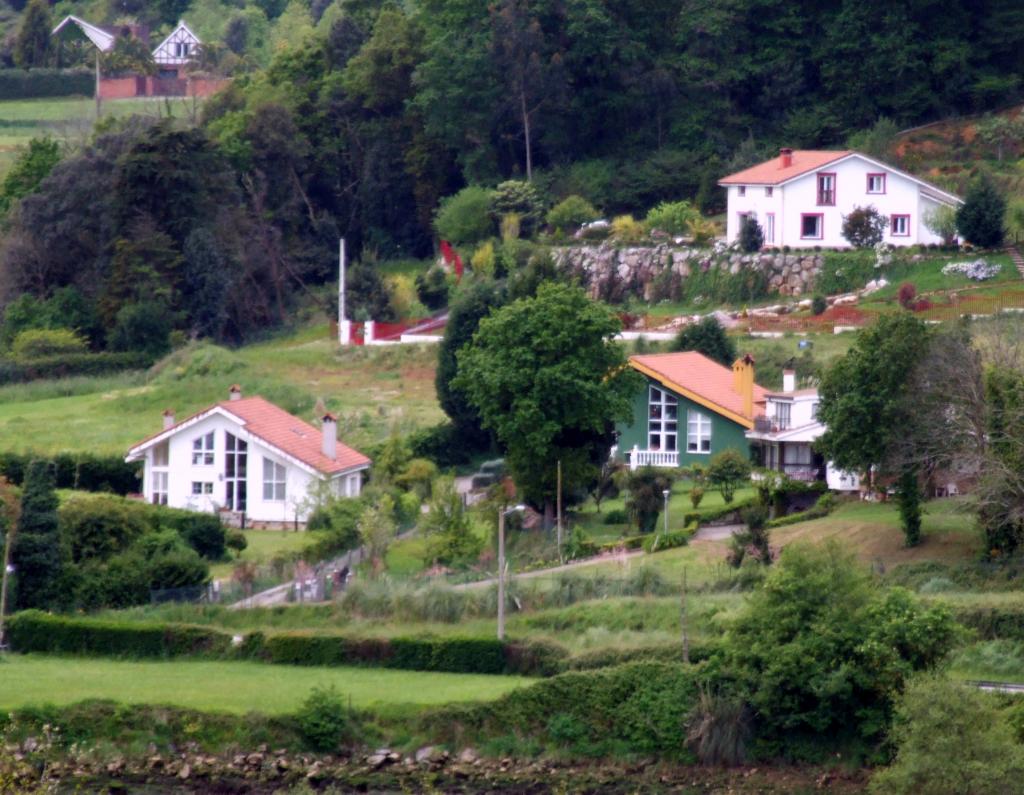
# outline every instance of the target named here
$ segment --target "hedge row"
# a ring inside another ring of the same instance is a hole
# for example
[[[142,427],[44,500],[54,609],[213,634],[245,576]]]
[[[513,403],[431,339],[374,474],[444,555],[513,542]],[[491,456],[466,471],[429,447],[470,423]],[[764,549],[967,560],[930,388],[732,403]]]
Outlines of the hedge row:
[[[90,656],[137,658],[168,658],[186,656],[215,657],[228,655],[231,648],[231,636],[209,628],[186,625],[147,623],[131,623],[94,619],[78,619],[51,615],[35,610],[19,612],[9,619],[9,639],[12,649],[21,652],[38,652]]]
[[[1024,640],[1024,605],[976,606],[965,606],[950,604],[956,621],[976,631],[982,639],[988,640],[993,639]]]
[[[0,100],[71,96],[79,95],[93,96],[95,88],[95,75],[91,69],[26,69],[0,69]]]
[[[137,492],[140,487],[140,464],[126,463],[121,456],[100,456],[87,453],[62,453],[52,456],[46,456],[35,453],[2,452],[0,456],[0,475],[15,485],[20,485],[23,481],[25,471],[33,460],[45,458],[55,463],[57,488],[99,492],[110,492],[121,495]]]
[[[651,533],[644,539],[643,548],[646,553],[653,553],[687,545],[699,528],[698,523],[692,523],[680,531],[665,533]]]
[[[613,667],[633,662],[648,661],[668,663],[682,663],[682,647],[680,641],[632,648],[606,648],[580,654],[569,658],[564,665],[567,670],[592,670]],[[708,659],[712,654],[713,646],[701,644],[691,644],[689,650],[689,659],[691,663],[698,663]]]
[[[9,638],[15,651],[132,658],[169,658],[183,656],[254,659],[276,664],[319,666],[364,666],[442,672],[550,676],[561,671],[566,654],[562,647],[540,642],[512,641],[502,642],[492,638],[444,637],[357,638],[296,632],[268,635],[252,632],[235,645],[230,634],[215,629],[178,624],[151,624],[53,616],[37,611],[25,611],[11,617]]]
[[[155,362],[151,355],[140,352],[100,352],[91,353],[65,354],[18,360],[7,358],[0,359],[0,384],[22,382],[44,379],[57,379],[75,376],[92,376],[127,370],[147,369]]]
[[[712,509],[698,510],[689,512],[684,515],[684,527],[694,523],[701,525],[727,518],[732,514],[737,514],[744,509],[753,506],[757,501],[757,497],[751,497],[747,499],[738,501]]]

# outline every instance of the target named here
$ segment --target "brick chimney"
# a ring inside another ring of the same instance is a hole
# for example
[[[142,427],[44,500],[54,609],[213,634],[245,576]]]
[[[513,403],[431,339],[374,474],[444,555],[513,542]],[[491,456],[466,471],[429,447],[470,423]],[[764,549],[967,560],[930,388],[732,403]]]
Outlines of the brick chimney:
[[[796,370],[787,368],[783,370],[783,391],[788,393],[796,391]]]
[[[330,413],[326,413],[322,418],[322,453],[331,460],[336,460],[337,434],[337,420],[336,416]]]
[[[165,430],[170,428],[175,425],[175,413],[173,409],[166,409],[163,413],[163,427]]]
[[[229,390],[229,401],[235,401],[240,400],[242,396],[241,386],[237,384],[233,384]]]
[[[744,416],[752,418],[753,414],[754,359],[749,354],[745,354],[735,361],[732,367],[733,371],[733,389],[742,398],[743,412]]]
[[[790,148],[780,148],[780,168],[788,168],[792,166],[792,160],[793,150]]]

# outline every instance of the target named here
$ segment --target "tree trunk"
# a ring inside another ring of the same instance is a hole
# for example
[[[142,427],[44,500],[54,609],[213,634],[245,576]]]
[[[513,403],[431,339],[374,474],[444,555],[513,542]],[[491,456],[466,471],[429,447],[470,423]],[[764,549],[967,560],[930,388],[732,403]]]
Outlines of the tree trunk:
[[[532,181],[532,160],[531,137],[529,115],[526,105],[526,100],[525,91],[520,91],[520,104],[524,134],[526,161],[526,169],[527,181]]]

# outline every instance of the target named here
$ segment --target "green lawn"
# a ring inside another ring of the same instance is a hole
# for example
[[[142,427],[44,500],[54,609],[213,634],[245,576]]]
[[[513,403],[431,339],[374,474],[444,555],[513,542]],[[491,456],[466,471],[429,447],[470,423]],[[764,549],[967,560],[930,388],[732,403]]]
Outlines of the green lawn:
[[[25,146],[32,137],[49,136],[72,146],[77,146],[89,139],[95,119],[95,102],[93,98],[75,97],[14,100],[0,101],[0,179],[4,175],[17,155],[18,148]],[[134,114],[164,117],[170,113],[178,117],[192,117],[198,109],[191,99],[138,98],[109,101],[102,104],[102,115],[119,117]]]
[[[314,532],[301,532],[266,530],[246,530],[242,532],[247,539],[248,545],[241,555],[239,560],[252,562],[258,565],[266,564],[278,553],[299,551],[315,541],[321,535]],[[212,578],[229,578],[239,561],[233,557],[230,561],[212,565],[210,570]]]
[[[180,419],[225,397],[230,383],[240,383],[245,394],[259,394],[310,420],[318,397],[339,416],[340,439],[358,448],[378,443],[391,432],[404,433],[442,420],[434,389],[435,346],[423,345],[339,348],[329,336],[326,324],[233,351],[206,345],[181,350],[159,364],[151,373],[38,382],[0,387],[0,450],[48,452],[82,450],[121,455],[133,443],[160,428],[162,410],[173,407]]]
[[[397,705],[426,705],[494,699],[513,689],[529,684],[531,680],[521,677],[397,671],[375,668],[336,668],[280,666],[246,662],[133,662],[96,659],[13,655],[0,662],[0,709],[6,710],[33,704],[66,704],[88,699],[111,699],[125,703],[164,704],[209,711],[278,714],[293,712],[316,686],[334,686],[357,707]]]

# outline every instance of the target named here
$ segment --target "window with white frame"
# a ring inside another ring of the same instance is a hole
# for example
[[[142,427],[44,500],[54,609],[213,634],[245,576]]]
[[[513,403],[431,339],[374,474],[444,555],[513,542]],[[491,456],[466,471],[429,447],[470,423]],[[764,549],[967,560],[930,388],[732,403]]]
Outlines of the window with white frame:
[[[213,482],[192,481],[191,486],[191,493],[194,495],[212,495],[213,491]]]
[[[264,456],[263,463],[263,500],[268,501],[284,501],[286,497],[286,467]]]
[[[158,505],[167,505],[168,501],[168,472],[153,472],[152,475],[153,482],[152,486],[151,499],[152,503]]]
[[[910,232],[909,226],[910,216],[905,214],[895,214],[891,216],[891,236],[909,236]]]
[[[834,206],[836,202],[836,175],[833,173],[819,173],[817,176],[817,204],[820,206]]]
[[[361,481],[361,477],[358,473],[347,476],[345,487],[345,496],[350,497],[359,497]]]
[[[775,423],[779,430],[785,430],[789,428],[791,424],[791,404],[787,402],[778,402],[775,408]]]
[[[820,214],[802,214],[801,219],[801,239],[822,239],[823,235],[823,216]]]
[[[152,453],[152,466],[157,467],[167,467],[169,462],[169,442],[165,441],[154,446]]]
[[[214,465],[214,443],[215,433],[212,431],[202,436],[198,437],[193,441],[192,465]]]
[[[867,175],[867,187],[866,192],[869,194],[886,194],[886,175],[883,173],[871,173]]]
[[[678,402],[676,397],[664,390],[651,386],[649,394],[649,410],[648,449],[654,451],[666,451],[673,452],[677,450],[677,422]]]
[[[711,449],[711,417],[690,409],[687,413],[687,452],[694,453],[709,453]]]

